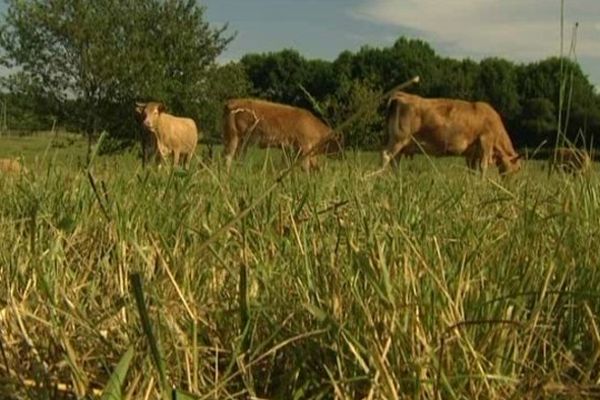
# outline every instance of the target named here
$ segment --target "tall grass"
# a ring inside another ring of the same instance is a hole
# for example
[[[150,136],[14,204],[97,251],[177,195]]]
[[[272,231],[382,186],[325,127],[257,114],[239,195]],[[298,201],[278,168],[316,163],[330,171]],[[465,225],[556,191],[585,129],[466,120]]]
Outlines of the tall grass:
[[[250,398],[513,398],[561,395],[567,397],[597,394],[600,371],[598,240],[600,213],[598,177],[545,176],[537,162],[530,162],[521,174],[507,181],[493,176],[483,181],[454,159],[435,160],[435,168],[422,157],[372,181],[362,177],[378,165],[375,154],[351,153],[345,161],[328,160],[317,174],[292,173],[271,186],[282,167],[280,157],[254,151],[227,176],[218,163],[194,166],[190,173],[138,169],[133,157],[97,158],[88,173],[49,158],[38,163],[27,176],[0,181],[0,343],[0,393],[14,397],[51,398],[98,393],[106,386],[117,363],[130,347],[135,348],[123,392],[126,398],[156,398],[163,389],[128,278],[137,272],[144,281],[144,301],[170,385],[205,399]]]

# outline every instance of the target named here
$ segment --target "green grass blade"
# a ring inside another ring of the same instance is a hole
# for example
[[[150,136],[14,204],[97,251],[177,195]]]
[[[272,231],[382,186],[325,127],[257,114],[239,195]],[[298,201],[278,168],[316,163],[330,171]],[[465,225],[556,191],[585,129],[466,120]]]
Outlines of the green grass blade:
[[[167,399],[169,398],[168,393],[169,393],[166,375],[166,370],[161,352],[159,348],[159,344],[154,335],[146,306],[144,297],[142,280],[139,273],[132,273],[130,278],[140,317],[142,328],[148,340],[151,352],[152,358],[157,369],[158,370],[163,398]]]
[[[134,347],[129,347],[118,363],[103,391],[101,399],[104,400],[122,400],[122,388],[124,384],[134,352]]]

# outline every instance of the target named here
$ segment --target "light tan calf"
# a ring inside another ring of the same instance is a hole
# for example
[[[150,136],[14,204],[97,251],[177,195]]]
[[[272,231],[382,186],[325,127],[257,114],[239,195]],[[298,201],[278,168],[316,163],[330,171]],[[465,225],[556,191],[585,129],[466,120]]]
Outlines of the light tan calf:
[[[157,163],[159,163],[171,155],[173,156],[173,165],[177,166],[182,160],[184,166],[188,166],[197,145],[198,139],[198,131],[195,122],[189,118],[174,116],[165,112],[165,108],[163,104],[155,102],[147,103],[136,103],[136,112],[139,116],[138,120],[140,120],[145,131],[152,136],[151,142],[155,147]]]

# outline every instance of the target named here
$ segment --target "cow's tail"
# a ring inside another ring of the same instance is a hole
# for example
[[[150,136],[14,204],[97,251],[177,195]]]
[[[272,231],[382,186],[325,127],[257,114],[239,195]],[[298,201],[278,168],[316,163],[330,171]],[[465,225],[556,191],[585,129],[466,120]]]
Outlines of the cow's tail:
[[[244,152],[258,125],[262,120],[252,107],[243,107],[231,101],[226,103],[223,114],[223,138],[225,146],[225,152],[231,156],[232,153],[240,154]],[[239,123],[236,116],[238,114],[246,114],[250,116],[251,121],[249,125],[242,128]]]
[[[241,132],[238,132],[238,128],[236,120],[236,114],[240,112],[240,108],[236,106],[236,104],[231,102],[227,102],[224,107],[223,112],[223,139],[226,140],[229,138],[236,136],[236,137],[240,137]]]
[[[399,126],[400,110],[401,104],[401,100],[398,94],[390,97],[388,101],[386,113],[387,135],[388,139],[389,138],[396,136],[397,130]]]
[[[222,126],[223,138],[224,138],[228,135],[229,131],[233,125],[232,115],[231,112],[231,108],[229,104],[230,103],[225,103],[222,114]]]
[[[237,130],[237,125],[235,119],[235,113],[233,112],[234,106],[230,100],[224,104],[222,119],[222,140],[224,147],[223,152],[226,162],[227,168],[229,169],[233,158],[238,150],[238,146],[239,136]]]

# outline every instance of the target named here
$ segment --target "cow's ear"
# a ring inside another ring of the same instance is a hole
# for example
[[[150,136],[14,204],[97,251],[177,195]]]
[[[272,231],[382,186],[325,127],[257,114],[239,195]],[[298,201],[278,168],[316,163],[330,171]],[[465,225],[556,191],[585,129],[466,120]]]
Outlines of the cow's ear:
[[[135,105],[135,109],[136,113],[141,114],[144,110],[146,106],[146,103],[136,102]]]
[[[161,113],[166,111],[166,107],[163,103],[159,103],[158,108],[158,112]]]

